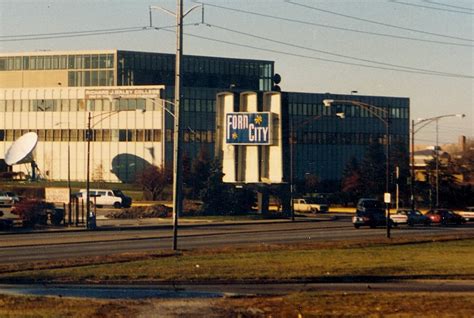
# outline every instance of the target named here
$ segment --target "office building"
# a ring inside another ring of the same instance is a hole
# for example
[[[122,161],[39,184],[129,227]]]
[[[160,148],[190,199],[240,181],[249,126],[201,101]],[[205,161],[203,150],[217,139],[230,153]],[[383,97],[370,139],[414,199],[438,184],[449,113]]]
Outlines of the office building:
[[[42,177],[54,180],[85,180],[85,158],[87,115],[91,112],[93,129],[91,145],[91,181],[132,182],[138,171],[148,164],[166,164],[172,161],[173,119],[164,106],[173,113],[174,55],[116,50],[92,51],[40,52],[0,54],[0,157],[19,136],[28,131],[36,131],[40,137],[35,155]],[[294,142],[295,178],[301,179],[307,174],[316,174],[323,180],[338,180],[350,157],[362,158],[368,143],[375,141],[384,142],[384,125],[371,114],[350,105],[336,105],[330,109],[322,107],[322,99],[351,99],[389,109],[391,124],[391,140],[400,140],[408,146],[409,98],[287,92],[282,94],[296,138]],[[193,158],[199,151],[206,151],[211,158],[214,152],[215,132],[216,94],[223,91],[271,91],[273,86],[274,62],[268,61],[197,56],[183,56],[183,93],[182,106],[184,155]],[[168,101],[163,104],[157,96],[144,98],[132,92],[139,89],[158,90],[165,86],[163,97]],[[122,88],[131,91],[129,97],[105,96],[99,98],[91,92],[104,90],[113,93]],[[347,118],[341,121],[330,114],[343,107]],[[12,168],[28,174],[28,166],[20,165]],[[0,169],[7,170],[5,165],[0,164]],[[129,110],[146,110],[145,113]]]

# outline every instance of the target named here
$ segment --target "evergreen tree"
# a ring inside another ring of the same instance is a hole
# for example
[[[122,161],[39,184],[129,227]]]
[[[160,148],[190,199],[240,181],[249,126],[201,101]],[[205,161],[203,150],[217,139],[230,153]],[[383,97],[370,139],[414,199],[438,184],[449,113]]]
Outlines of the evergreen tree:
[[[206,182],[210,175],[211,167],[211,162],[206,151],[202,148],[197,157],[192,163],[191,168],[189,179],[190,181],[189,185],[191,189],[190,194],[192,198],[198,198],[200,192],[205,186]]]
[[[204,204],[201,207],[201,212],[208,215],[228,214],[231,210],[230,189],[229,185],[226,184],[222,181],[223,175],[220,163],[216,159],[210,163],[210,174],[205,183],[204,187],[200,193],[200,198]]]

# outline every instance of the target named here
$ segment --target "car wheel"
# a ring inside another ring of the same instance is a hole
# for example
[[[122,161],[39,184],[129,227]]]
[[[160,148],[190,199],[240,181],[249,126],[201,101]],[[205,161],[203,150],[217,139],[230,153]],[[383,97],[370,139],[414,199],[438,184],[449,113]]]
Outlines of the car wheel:
[[[119,209],[121,208],[121,203],[119,202],[115,202],[113,205],[114,208]]]
[[[354,224],[355,229],[359,229],[360,227],[360,225],[356,224]]]
[[[411,220],[409,221],[408,222],[408,226],[413,227],[415,225],[413,221]]]
[[[370,228],[376,228],[376,225],[374,224],[370,224]]]
[[[318,209],[313,209],[312,212],[313,214],[317,214],[319,212]]]

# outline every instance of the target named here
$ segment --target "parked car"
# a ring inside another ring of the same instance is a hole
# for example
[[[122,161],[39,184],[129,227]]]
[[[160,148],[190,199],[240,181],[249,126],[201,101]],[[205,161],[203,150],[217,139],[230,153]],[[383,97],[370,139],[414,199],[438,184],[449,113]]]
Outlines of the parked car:
[[[387,221],[385,215],[384,204],[377,199],[369,198],[361,198],[358,202],[356,208],[356,215],[352,219],[353,224],[356,229],[362,226],[369,226],[374,229],[377,226],[386,226]]]
[[[20,201],[20,197],[16,194],[14,192],[6,191],[5,190],[5,194],[10,197],[13,201],[14,204],[19,202]]]
[[[127,208],[131,206],[132,200],[130,197],[125,195],[122,191],[114,189],[115,190],[107,189],[90,189],[89,192],[90,197],[90,201],[94,204],[99,207],[108,206],[112,206],[115,208],[120,208],[124,207]],[[85,200],[87,193],[86,189],[80,189],[78,197],[79,197]]]
[[[302,198],[298,199],[294,199],[293,202],[293,207],[294,211],[301,212],[309,212],[313,213],[324,212],[328,212],[329,208],[329,205],[326,199],[322,198]]]
[[[430,218],[432,222],[432,223],[444,225],[452,224],[456,224],[458,225],[466,222],[466,219],[464,218],[460,215],[448,209],[430,209],[426,214],[426,216]]]
[[[368,226],[372,228],[374,228],[378,226],[386,226],[386,219],[385,212],[382,210],[373,210],[369,211],[357,211],[356,214],[352,219],[353,224],[356,229],[360,228],[362,226]]]
[[[8,195],[5,191],[0,191],[0,206],[4,206],[8,207],[13,205],[14,203],[14,199]]]
[[[470,221],[474,220],[474,207],[468,207],[462,211],[458,211],[455,213],[457,213],[466,219],[466,221]]]
[[[404,209],[400,209],[395,213],[391,215],[391,221],[392,219],[394,225],[408,224],[409,226],[413,226],[417,224],[428,225],[432,224],[431,223],[431,219],[428,217],[424,215],[418,210]]]
[[[51,224],[55,225],[59,225],[64,221],[65,212],[63,208],[56,207],[53,203],[40,200],[36,199],[24,199],[13,207],[11,210],[11,213],[17,216],[21,221],[24,227],[32,227],[36,225],[46,225],[49,219]]]

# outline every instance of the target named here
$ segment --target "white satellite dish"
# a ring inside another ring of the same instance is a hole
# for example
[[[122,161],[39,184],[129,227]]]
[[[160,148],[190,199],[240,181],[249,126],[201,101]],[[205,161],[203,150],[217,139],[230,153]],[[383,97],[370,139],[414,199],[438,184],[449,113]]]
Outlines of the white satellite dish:
[[[33,162],[33,158],[32,154],[37,144],[38,140],[38,136],[35,132],[30,132],[23,135],[13,143],[7,151],[5,155],[5,163],[8,165],[12,165]]]

